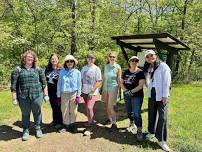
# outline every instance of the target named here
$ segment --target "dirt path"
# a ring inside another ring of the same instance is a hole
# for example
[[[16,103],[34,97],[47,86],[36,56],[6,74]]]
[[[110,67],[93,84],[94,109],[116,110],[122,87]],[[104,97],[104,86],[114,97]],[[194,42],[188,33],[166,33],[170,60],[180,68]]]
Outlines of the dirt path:
[[[135,139],[135,135],[128,133],[119,131],[115,132],[110,132],[108,126],[102,125],[102,123],[99,123],[94,127],[92,136],[83,136],[83,132],[85,124],[87,119],[85,115],[85,107],[84,103],[79,105],[79,110],[77,119],[78,133],[73,134],[68,132],[62,133],[58,133],[56,129],[50,128],[48,124],[51,122],[51,108],[43,108],[43,123],[44,123],[43,127],[44,137],[40,139],[36,139],[34,135],[35,133],[33,127],[33,123],[31,124],[30,135],[31,133],[30,140],[22,143],[21,136],[22,135],[21,122],[18,120],[14,120],[12,124],[1,126],[0,145],[0,152],[61,152],[120,152],[153,151],[159,151],[154,146],[153,150],[148,147],[148,143],[138,143]],[[95,108],[95,117],[98,122],[103,122],[106,117],[104,114],[104,105],[101,101],[96,103]],[[150,147],[153,144],[153,143],[150,143]]]

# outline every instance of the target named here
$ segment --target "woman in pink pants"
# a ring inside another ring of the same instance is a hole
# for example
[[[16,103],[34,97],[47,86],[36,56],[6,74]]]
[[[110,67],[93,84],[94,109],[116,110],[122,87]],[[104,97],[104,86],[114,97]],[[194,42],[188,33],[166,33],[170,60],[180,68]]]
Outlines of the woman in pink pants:
[[[82,96],[86,104],[86,108],[88,120],[88,125],[89,127],[85,130],[84,135],[88,135],[92,133],[92,125],[94,122],[93,117],[94,115],[93,108],[96,101],[96,96],[99,92],[98,88],[101,84],[102,81],[101,72],[100,68],[94,64],[95,60],[95,56],[92,54],[88,54],[87,57],[87,65],[83,67],[81,71],[82,83]]]

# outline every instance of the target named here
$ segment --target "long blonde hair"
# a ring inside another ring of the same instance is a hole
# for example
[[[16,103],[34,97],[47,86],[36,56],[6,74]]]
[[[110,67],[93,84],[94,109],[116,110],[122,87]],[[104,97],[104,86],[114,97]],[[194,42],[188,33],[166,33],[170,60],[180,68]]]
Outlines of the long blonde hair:
[[[115,51],[111,51],[113,52],[108,53],[107,58],[107,64],[111,63],[110,62],[109,59],[108,59],[111,54],[114,54],[117,59],[117,55]],[[116,60],[115,61],[116,63]]]
[[[37,66],[38,58],[36,54],[36,53],[31,50],[29,50],[25,52],[21,55],[21,66],[24,66],[26,63],[26,57],[29,53],[30,54],[33,56],[34,60],[32,66],[32,68],[36,68]]]

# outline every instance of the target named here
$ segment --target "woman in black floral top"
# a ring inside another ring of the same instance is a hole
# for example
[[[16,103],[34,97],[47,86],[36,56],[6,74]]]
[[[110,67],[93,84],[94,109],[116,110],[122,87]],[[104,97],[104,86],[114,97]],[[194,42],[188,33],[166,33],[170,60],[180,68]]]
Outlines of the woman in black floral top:
[[[22,119],[23,133],[22,140],[28,140],[29,138],[30,113],[32,111],[34,118],[36,133],[36,137],[40,139],[43,135],[41,128],[42,117],[41,112],[41,108],[43,97],[48,97],[48,93],[47,91],[45,75],[43,70],[36,65],[37,61],[37,57],[35,53],[34,52],[29,50],[22,55],[21,64],[20,66],[16,67],[13,71],[11,75],[11,85],[12,99],[14,104],[18,103],[22,113]]]

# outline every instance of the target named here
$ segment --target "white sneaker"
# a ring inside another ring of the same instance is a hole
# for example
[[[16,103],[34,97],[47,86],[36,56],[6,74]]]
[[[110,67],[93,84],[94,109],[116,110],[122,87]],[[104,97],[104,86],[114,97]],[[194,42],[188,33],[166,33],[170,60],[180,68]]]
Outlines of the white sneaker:
[[[136,129],[137,129],[136,124],[135,126],[134,122],[131,122],[129,126],[126,130],[129,132],[131,132]]]
[[[166,143],[167,142],[162,141],[161,142],[157,142],[157,143],[164,151],[168,152],[172,151],[171,150]]]
[[[155,137],[155,134],[148,133],[146,136],[146,139],[150,139]]]

